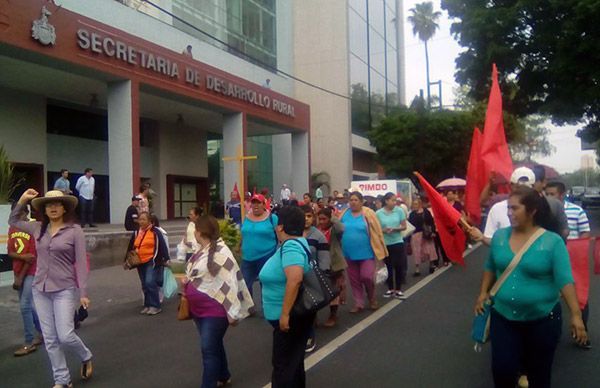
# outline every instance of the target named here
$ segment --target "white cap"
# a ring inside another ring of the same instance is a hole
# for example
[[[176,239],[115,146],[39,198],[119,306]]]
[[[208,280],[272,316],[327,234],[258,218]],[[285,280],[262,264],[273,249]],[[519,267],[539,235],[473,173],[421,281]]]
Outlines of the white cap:
[[[535,180],[535,175],[533,171],[529,168],[525,167],[519,167],[514,170],[511,176],[510,180],[511,184],[522,185],[530,187],[533,187]]]

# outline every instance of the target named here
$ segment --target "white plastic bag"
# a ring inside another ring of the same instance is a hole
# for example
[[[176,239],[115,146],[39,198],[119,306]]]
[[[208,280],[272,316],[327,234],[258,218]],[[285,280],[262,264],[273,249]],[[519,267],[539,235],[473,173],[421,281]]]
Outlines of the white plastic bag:
[[[181,242],[177,244],[176,249],[176,256],[177,260],[185,262],[186,259],[187,247],[182,240]]]
[[[388,276],[388,271],[386,266],[382,266],[376,273],[376,284],[381,284],[385,282],[387,280]]]

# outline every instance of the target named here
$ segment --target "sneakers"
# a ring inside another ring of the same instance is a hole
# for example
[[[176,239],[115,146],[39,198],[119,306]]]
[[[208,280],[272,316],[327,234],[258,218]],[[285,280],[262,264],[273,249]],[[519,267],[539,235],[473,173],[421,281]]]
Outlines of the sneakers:
[[[73,384],[70,382],[67,384],[57,384],[53,385],[53,388],[73,388]]]
[[[396,291],[394,294],[394,298],[396,299],[405,300],[406,298],[405,294],[401,291]]]
[[[393,296],[394,295],[394,291],[392,290],[387,290],[383,295],[384,298],[389,298]]]
[[[305,350],[306,353],[309,353],[315,350],[316,346],[316,340],[312,337],[308,339]]]
[[[91,378],[93,373],[92,359],[89,359],[89,360],[82,362],[81,371],[81,378],[85,380],[87,380]]]
[[[140,312],[140,314],[144,315],[148,314],[149,308],[150,307],[144,307]]]
[[[232,384],[232,379],[230,378],[226,380],[221,380],[217,381],[217,387],[224,387]]]
[[[146,314],[149,315],[155,315],[159,314],[162,310],[160,308],[150,307],[147,312]]]
[[[27,355],[33,352],[37,349],[36,345],[30,344],[32,345],[24,345],[20,348],[14,352],[14,356],[17,357],[19,357]]]

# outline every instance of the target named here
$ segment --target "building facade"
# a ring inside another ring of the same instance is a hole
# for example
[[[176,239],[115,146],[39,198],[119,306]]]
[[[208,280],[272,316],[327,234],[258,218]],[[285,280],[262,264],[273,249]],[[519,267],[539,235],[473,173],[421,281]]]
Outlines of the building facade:
[[[376,178],[383,173],[375,161],[376,151],[367,138],[367,130],[374,126],[392,109],[400,104],[404,104],[404,63],[403,0],[333,0],[327,1],[305,0],[301,2],[294,2],[294,74],[303,81],[296,82],[296,96],[311,106],[311,163],[313,172],[326,171],[331,177],[330,188],[339,190],[349,187],[350,181]]]
[[[271,188],[284,180],[300,191],[308,190],[310,170],[309,149],[310,114],[308,105],[296,99],[294,81],[275,73],[274,66],[290,70],[293,62],[291,8],[269,0],[221,1],[158,0],[153,2],[101,0],[90,2],[67,0],[52,2],[24,0],[17,3],[0,0],[0,138],[18,172],[28,185],[41,191],[50,190],[61,169],[71,170],[71,187],[85,168],[93,168],[96,179],[96,221],[121,223],[132,194],[137,193],[142,182],[150,182],[156,194],[152,209],[161,219],[185,216],[189,208],[198,204],[207,207],[214,192],[219,197],[211,199],[224,202],[242,178],[247,183]],[[259,156],[257,162],[222,162],[223,157],[252,154]],[[285,150],[277,150],[278,141],[284,143]]]

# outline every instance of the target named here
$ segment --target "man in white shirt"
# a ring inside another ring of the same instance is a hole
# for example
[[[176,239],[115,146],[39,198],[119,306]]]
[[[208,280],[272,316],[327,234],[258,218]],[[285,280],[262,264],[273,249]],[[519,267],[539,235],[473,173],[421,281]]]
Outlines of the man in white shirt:
[[[471,230],[470,235],[473,240],[481,242],[489,246],[494,233],[499,229],[511,226],[508,214],[508,200],[504,200],[495,204],[490,208],[486,222],[485,228],[483,234],[478,228],[474,227]],[[511,187],[513,188],[519,185],[524,185],[533,188],[535,181],[535,175],[531,169],[525,167],[521,167],[514,170],[510,178]]]
[[[283,205],[288,205],[289,203],[290,198],[291,194],[291,190],[288,188],[287,184],[283,184],[282,187],[280,194],[280,198]]]
[[[86,168],[84,175],[77,180],[75,188],[79,194],[79,199],[81,214],[81,224],[83,228],[87,224],[91,227],[96,227],[93,223],[94,201],[95,180],[93,176],[93,170],[90,168]]]

